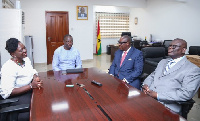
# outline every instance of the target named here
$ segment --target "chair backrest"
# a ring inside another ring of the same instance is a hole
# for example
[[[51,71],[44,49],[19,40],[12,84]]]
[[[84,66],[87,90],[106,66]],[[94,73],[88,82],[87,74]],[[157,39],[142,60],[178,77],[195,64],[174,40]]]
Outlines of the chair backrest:
[[[143,73],[148,75],[152,73],[156,68],[158,63],[159,62],[163,59],[165,58],[165,48],[163,47],[144,47],[146,48],[142,48],[143,55],[144,59],[144,64]]]
[[[141,50],[141,45],[140,47],[141,40],[134,40],[133,42],[133,46],[137,49]]]
[[[189,49],[189,55],[200,55],[200,46],[190,46]]]
[[[122,32],[121,36],[127,35],[131,37],[131,32]]]
[[[168,47],[172,41],[173,40],[164,40],[163,45],[164,48],[165,46],[165,54],[167,57],[168,53]]]
[[[168,47],[172,41],[173,40],[164,40],[163,45],[164,47]]]
[[[158,62],[163,59],[165,58],[165,48],[163,47],[144,47],[146,48],[142,48],[143,55],[144,59],[145,61],[145,59],[153,61]]]

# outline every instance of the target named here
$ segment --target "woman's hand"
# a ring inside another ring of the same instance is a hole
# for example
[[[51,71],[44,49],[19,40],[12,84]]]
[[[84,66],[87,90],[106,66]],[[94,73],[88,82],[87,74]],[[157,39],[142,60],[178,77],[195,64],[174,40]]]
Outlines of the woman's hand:
[[[35,75],[31,84],[32,88],[40,88],[38,89],[42,88],[43,84],[43,82],[38,76],[36,77]]]

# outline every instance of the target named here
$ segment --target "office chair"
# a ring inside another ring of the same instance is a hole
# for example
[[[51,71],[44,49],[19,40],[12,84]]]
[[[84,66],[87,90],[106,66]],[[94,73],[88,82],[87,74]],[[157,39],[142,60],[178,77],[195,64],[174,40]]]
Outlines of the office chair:
[[[1,97],[0,104],[0,121],[18,121],[18,113],[21,112],[25,112],[29,111],[29,104],[24,104],[13,106],[9,106],[11,103],[19,101],[18,100],[18,98],[6,99],[2,99]]]
[[[121,36],[127,35],[131,37],[132,38],[131,36],[131,32],[122,32]]]
[[[141,51],[143,52],[144,62],[144,66],[143,73],[147,73],[145,74],[149,75],[156,69],[157,65],[162,59],[166,58],[165,53],[165,48],[163,47],[145,47],[144,49],[143,47]]]
[[[189,55],[200,55],[200,46],[190,46],[189,49]]]
[[[193,106],[193,104],[196,102],[192,99],[191,99],[187,101],[177,101],[177,103],[181,105],[182,109],[181,110],[182,114],[180,115],[186,119],[187,119],[187,116],[189,112]]]
[[[141,50],[142,46],[141,48],[141,40],[134,40],[133,43],[132,43],[135,48]]]
[[[18,121],[18,113],[21,112],[25,112],[29,111],[29,104],[23,104],[14,106],[10,106],[10,104],[18,101],[19,100],[18,98],[4,99],[0,96],[0,121]],[[1,81],[1,77],[0,75],[0,79]]]
[[[168,48],[169,46],[172,41],[173,40],[164,40],[163,45],[163,46],[165,49],[165,54],[167,57],[168,53]]]

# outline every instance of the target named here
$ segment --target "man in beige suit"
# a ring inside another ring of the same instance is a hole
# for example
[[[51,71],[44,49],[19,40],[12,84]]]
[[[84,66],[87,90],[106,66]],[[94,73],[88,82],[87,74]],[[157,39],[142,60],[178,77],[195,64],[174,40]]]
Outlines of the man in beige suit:
[[[156,99],[170,109],[179,114],[181,114],[181,105],[180,105],[174,102],[177,101],[186,101],[192,98],[198,90],[200,85],[200,68],[195,65],[186,59],[188,58],[185,57],[185,53],[187,46],[187,42],[184,40],[180,39],[176,39],[171,42],[171,43],[168,48],[168,55],[172,58],[168,59],[164,59],[160,61],[157,67],[154,72],[151,73],[145,80],[142,87],[144,92],[150,96]]]

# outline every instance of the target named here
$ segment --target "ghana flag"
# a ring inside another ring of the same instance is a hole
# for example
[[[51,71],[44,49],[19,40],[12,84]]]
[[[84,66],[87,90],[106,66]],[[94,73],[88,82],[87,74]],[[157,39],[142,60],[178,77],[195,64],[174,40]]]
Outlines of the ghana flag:
[[[97,39],[96,52],[97,55],[101,55],[101,41],[100,30],[99,21],[98,19],[98,23],[97,34]]]

